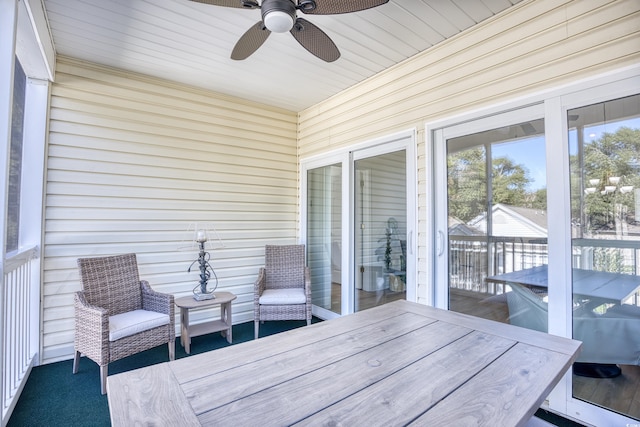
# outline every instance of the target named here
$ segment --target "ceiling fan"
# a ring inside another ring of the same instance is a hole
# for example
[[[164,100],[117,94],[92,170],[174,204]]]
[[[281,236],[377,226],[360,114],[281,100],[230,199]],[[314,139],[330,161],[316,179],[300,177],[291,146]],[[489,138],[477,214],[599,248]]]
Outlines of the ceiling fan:
[[[261,9],[262,19],[243,34],[236,44],[230,57],[235,60],[244,60],[256,51],[266,40],[272,32],[283,33],[289,31],[302,46],[315,56],[327,62],[333,62],[341,56],[337,47],[330,37],[319,28],[310,22],[297,16],[298,10],[305,14],[325,15],[351,13],[379,6],[388,2],[390,0],[262,0],[261,5],[255,0],[191,0],[200,3],[218,6],[246,9]]]

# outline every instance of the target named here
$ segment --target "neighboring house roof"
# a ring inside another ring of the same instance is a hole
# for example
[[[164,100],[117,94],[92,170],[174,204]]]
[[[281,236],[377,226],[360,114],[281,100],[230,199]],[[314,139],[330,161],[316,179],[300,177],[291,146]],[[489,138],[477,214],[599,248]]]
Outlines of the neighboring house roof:
[[[499,203],[492,207],[492,226],[493,224],[492,236],[537,237],[547,237],[547,218],[546,211],[543,210],[512,206]],[[486,214],[482,214],[469,222],[467,225],[486,232]]]
[[[538,226],[546,232],[547,228],[547,215],[546,210],[529,208],[498,204],[505,207],[527,219]],[[495,211],[495,205],[494,208]]]
[[[449,216],[448,219],[448,235],[469,236],[476,236],[485,234],[483,231],[465,224],[464,222],[457,218]]]

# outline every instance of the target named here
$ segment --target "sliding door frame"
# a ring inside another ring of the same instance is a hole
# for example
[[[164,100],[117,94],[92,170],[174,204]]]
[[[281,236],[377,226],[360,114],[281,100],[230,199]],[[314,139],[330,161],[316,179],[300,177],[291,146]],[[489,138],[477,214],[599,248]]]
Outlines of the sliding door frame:
[[[341,257],[342,265],[341,280],[350,286],[342,286],[341,295],[342,307],[340,315],[316,306],[312,309],[314,314],[324,319],[329,319],[353,313],[355,305],[355,269],[353,259],[355,255],[354,232],[355,210],[354,195],[354,170],[355,160],[405,149],[406,157],[407,226],[407,255],[406,300],[416,301],[417,275],[417,192],[416,129],[410,129],[312,157],[300,159],[300,180],[301,184],[300,209],[300,242],[306,245],[308,212],[307,205],[307,174],[309,170],[334,164],[341,163],[342,167],[342,252]]]
[[[300,202],[301,210],[300,229],[301,231],[300,240],[302,244],[307,244],[308,198],[308,171],[319,168],[337,164],[341,164],[342,174],[341,178],[342,186],[341,202],[342,206],[341,217],[341,236],[343,241],[341,256],[341,283],[348,283],[348,278],[354,275],[352,271],[353,267],[349,262],[351,250],[351,245],[344,246],[345,237],[349,231],[349,216],[350,192],[344,190],[351,188],[351,178],[348,172],[349,168],[349,153],[333,152],[324,156],[320,156],[306,160],[301,160],[300,174],[301,190],[301,197]],[[314,305],[312,308],[312,314],[324,319],[331,319],[341,316],[330,310]],[[344,314],[344,302],[348,295],[344,286],[342,286],[341,291],[342,309]]]
[[[572,338],[572,289],[569,166],[569,153],[567,111],[571,109],[640,93],[640,66],[633,66],[496,105],[437,121],[425,123],[425,170],[432,183],[426,187],[427,208],[425,213],[427,245],[425,249],[428,261],[425,267],[428,283],[425,297],[427,304],[446,309],[448,304],[447,281],[439,272],[447,271],[446,246],[446,210],[440,209],[446,202],[446,173],[446,148],[442,142],[448,137],[443,130],[459,125],[463,126],[470,125],[466,130],[467,134],[477,131],[473,126],[473,121],[527,108],[535,104],[544,108],[547,181],[547,217],[555,219],[548,222],[549,280],[566,285],[549,287],[549,334]],[[634,425],[638,421],[586,402],[573,398],[571,370],[549,394],[546,405],[550,410],[581,421],[596,425]]]
[[[572,109],[633,95],[640,93],[640,70],[635,77],[610,79],[570,93],[548,99],[546,103],[547,114],[557,118],[557,123],[550,124],[556,127],[560,127],[562,139],[556,142],[564,147],[561,159],[551,153],[547,154],[547,163],[556,175],[549,178],[562,183],[561,187],[564,192],[556,191],[548,195],[548,203],[558,208],[563,207],[563,211],[552,212],[548,214],[560,218],[562,214],[565,221],[555,221],[556,229],[549,229],[549,248],[554,243],[558,253],[549,256],[549,276],[572,284],[571,254],[572,250],[570,216],[570,196],[569,149],[567,112]],[[638,421],[581,400],[573,398],[571,375],[567,374],[564,379],[550,395],[550,408],[595,425],[637,425]],[[556,319],[557,324],[549,323],[549,333],[564,336],[572,336],[572,313],[570,304],[573,296],[572,286],[555,288],[555,299],[565,298],[568,303],[561,307],[552,307],[552,288],[549,289],[549,310],[559,314]],[[562,334],[561,325],[567,328],[567,334]],[[563,259],[569,260],[562,264]],[[559,200],[565,200],[564,204]]]
[[[448,212],[447,175],[447,140],[462,136],[474,134],[489,130],[543,118],[544,114],[544,105],[541,103],[493,115],[480,117],[475,120],[454,124],[434,130],[433,141],[434,141],[433,150],[434,193],[435,200],[434,211],[434,231],[436,247],[434,248],[435,258],[433,275],[435,285],[432,289],[430,298],[434,306],[445,309],[449,308],[448,275],[449,266],[448,261]]]

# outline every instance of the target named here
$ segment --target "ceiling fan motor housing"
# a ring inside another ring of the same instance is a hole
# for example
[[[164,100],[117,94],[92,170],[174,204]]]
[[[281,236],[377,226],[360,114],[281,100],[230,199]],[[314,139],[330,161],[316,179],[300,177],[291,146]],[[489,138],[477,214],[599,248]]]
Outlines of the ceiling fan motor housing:
[[[266,28],[273,32],[281,33],[290,31],[296,19],[296,5],[290,0],[264,0],[261,7],[261,11],[263,22]]]

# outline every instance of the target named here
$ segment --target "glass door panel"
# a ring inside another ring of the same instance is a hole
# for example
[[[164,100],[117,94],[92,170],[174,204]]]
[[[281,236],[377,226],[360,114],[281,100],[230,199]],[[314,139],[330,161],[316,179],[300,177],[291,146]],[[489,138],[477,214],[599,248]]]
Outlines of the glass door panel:
[[[310,269],[312,288],[312,304],[320,308],[337,314],[341,314],[342,255],[341,251],[342,237],[342,168],[341,163],[309,170],[307,176],[307,263]]]
[[[583,348],[573,371],[573,394],[575,398],[586,401],[636,419],[640,419],[640,407],[633,396],[640,388],[640,220],[640,95],[627,97],[569,110],[567,114],[570,155],[571,201],[573,324],[573,337],[583,342]]]
[[[399,299],[406,299],[407,231],[406,150],[355,160],[355,187],[354,191],[355,221],[355,282],[355,312]]]
[[[450,310],[498,321],[515,323],[527,327],[546,330],[546,324],[542,327],[529,324],[530,318],[541,315],[546,323],[547,311],[523,314],[522,307],[515,307],[516,300],[511,292],[514,286],[520,286],[533,293],[540,308],[546,311],[546,271],[541,271],[545,283],[543,287],[513,282],[507,273],[527,271],[533,267],[539,267],[547,264],[546,170],[545,159],[544,119],[538,119],[446,139],[448,250],[448,302]]]

